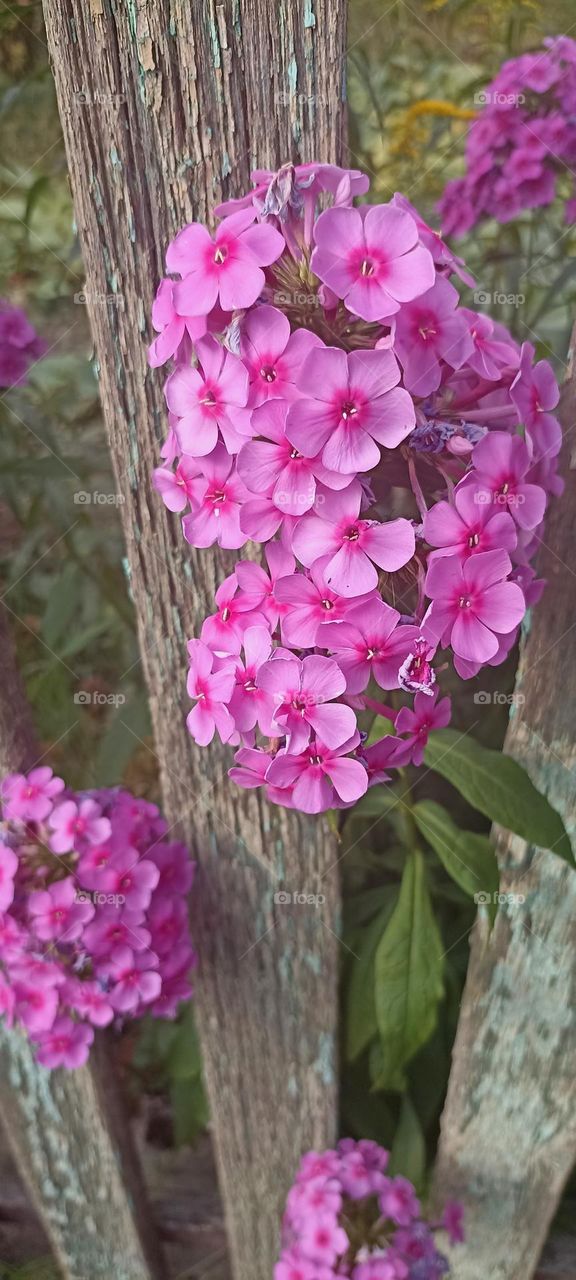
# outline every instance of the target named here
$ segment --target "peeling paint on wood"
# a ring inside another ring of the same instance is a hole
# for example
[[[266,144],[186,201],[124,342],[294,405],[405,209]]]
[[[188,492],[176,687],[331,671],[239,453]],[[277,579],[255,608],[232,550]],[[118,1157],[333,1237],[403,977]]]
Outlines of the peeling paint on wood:
[[[227,783],[228,749],[196,750],[186,736],[185,642],[213,606],[214,588],[235,561],[221,552],[192,552],[183,542],[178,521],[166,512],[149,482],[166,422],[161,373],[149,373],[140,334],[142,313],[149,317],[155,281],[162,275],[167,241],[186,220],[210,220],[214,202],[248,187],[250,168],[297,160],[341,161],[345,135],[344,88],[346,4],[339,0],[261,0],[132,0],[108,10],[96,33],[81,1],[43,1],[90,295],[108,294],[107,280],[116,273],[123,306],[89,307],[99,366],[101,393],[122,507],[131,578],[167,812],[193,846],[199,859],[197,1005],[217,1156],[237,1280],[269,1280],[277,1251],[281,1207],[303,1149],[332,1144],[336,1120],[336,1046],[339,898],[334,839],[321,820],[311,824]],[[323,909],[284,908],[273,899],[280,888],[325,896]],[[71,87],[84,78],[99,103],[97,120],[89,110],[75,111]],[[77,44],[71,46],[66,33],[70,12],[77,27]],[[142,40],[154,53],[142,67]],[[106,97],[122,91],[120,106]]]

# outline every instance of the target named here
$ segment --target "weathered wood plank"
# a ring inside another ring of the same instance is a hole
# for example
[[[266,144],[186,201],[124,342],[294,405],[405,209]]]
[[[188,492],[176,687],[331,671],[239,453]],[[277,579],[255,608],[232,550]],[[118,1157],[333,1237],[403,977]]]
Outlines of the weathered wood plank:
[[[8,1030],[0,1020],[0,1114],[7,1137],[66,1280],[156,1280],[160,1280],[164,1273],[127,1122],[104,1044],[97,1036],[89,1065],[76,1071],[48,1071],[37,1064],[28,1039],[19,1030]],[[36,743],[32,718],[18,673],[4,607],[0,605],[0,774],[33,767],[41,755]]]
[[[454,1251],[455,1280],[531,1280],[576,1151],[576,873],[552,854],[501,832],[497,840],[502,892],[523,898],[501,908],[491,937],[481,922],[476,926],[455,1048],[436,1171],[437,1198],[455,1195],[466,1200],[468,1241],[465,1248]],[[506,738],[506,751],[517,758],[562,815],[569,833],[576,839],[576,622],[573,556],[576,503],[576,381],[573,337],[570,370],[562,399],[565,493],[551,507],[538,560],[539,572],[549,581],[545,595],[526,631],[516,683],[517,700]]]
[[[149,483],[166,420],[160,375],[147,370],[144,344],[155,283],[162,274],[166,242],[187,219],[208,217],[216,199],[244,190],[253,164],[277,166],[290,157],[339,159],[344,127],[345,0],[225,0],[119,3],[45,0],[44,9],[86,270],[86,291],[100,376],[102,402],[115,467],[145,674],[148,684],[167,813],[194,848],[200,864],[194,937],[200,952],[197,1005],[220,1176],[237,1280],[269,1280],[277,1251],[280,1209],[303,1148],[331,1143],[335,1132],[338,890],[334,841],[321,821],[313,825],[297,815],[269,809],[260,798],[234,789],[226,779],[229,751],[194,749],[185,732],[185,642],[213,606],[214,589],[234,561],[216,552],[195,552],[184,546],[178,520],[167,515]],[[325,895],[323,909],[280,907],[273,899],[280,888]]]

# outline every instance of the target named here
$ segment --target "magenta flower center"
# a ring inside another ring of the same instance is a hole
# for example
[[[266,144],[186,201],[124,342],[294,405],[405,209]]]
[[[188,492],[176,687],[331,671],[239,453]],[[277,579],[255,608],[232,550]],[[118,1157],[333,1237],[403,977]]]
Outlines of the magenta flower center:
[[[358,413],[358,408],[352,401],[345,401],[341,407],[341,416],[344,421],[346,421],[351,417]]]
[[[460,609],[469,609],[472,603],[470,597],[464,596],[460,596],[458,601],[458,605]]]
[[[348,527],[348,528],[344,534],[344,539],[351,542],[358,541],[360,534],[360,530],[358,525],[353,525]]]
[[[213,260],[215,264],[219,266],[223,264],[226,260],[228,256],[228,248],[224,245],[219,245],[215,251]]]
[[[369,277],[374,275],[375,270],[375,266],[373,261],[369,258],[364,258],[361,263],[360,272],[363,277]]]
[[[277,377],[277,373],[276,369],[269,365],[267,365],[260,368],[260,375],[266,383],[271,383],[275,381]]]

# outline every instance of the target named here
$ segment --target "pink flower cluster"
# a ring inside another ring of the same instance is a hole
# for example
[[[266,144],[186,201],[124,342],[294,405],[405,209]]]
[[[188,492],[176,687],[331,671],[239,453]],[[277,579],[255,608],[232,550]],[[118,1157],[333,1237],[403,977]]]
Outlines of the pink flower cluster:
[[[254,191],[216,210],[221,219],[214,237],[199,223],[185,227],[167,249],[168,278],[161,283],[154,307],[151,363],[174,359],[165,387],[170,427],[154,482],[169,509],[182,514],[183,535],[191,546],[239,550],[251,541],[265,546],[265,563],[242,556],[216,593],[215,610],[189,645],[190,733],[201,746],[218,736],[238,749],[231,777],[243,787],[264,786],[270,800],[311,813],[349,805],[388,777],[387,768],[421,762],[429,731],[449,723],[450,700],[440,696],[439,675],[451,662],[464,680],[503,661],[515,641],[524,612],[540,591],[531,564],[549,492],[559,492],[556,463],[562,435],[554,413],[559,394],[552,370],[527,343],[521,348],[500,325],[462,305],[451,276],[471,283],[460,262],[400,194],[386,205],[353,207],[353,196],[367,192],[367,177],[327,165],[286,166],[276,174],[257,172]],[[389,717],[391,732],[369,746],[357,715],[368,709]],[[380,699],[391,690],[394,707]]]
[[[566,36],[546,39],[544,51],[524,54],[503,64],[496,77],[481,95],[481,109],[466,137],[466,176],[447,183],[440,205],[444,234],[463,235],[483,218],[490,217],[504,223],[517,216],[522,210],[550,205],[557,196],[565,199],[565,220],[571,224],[576,218],[576,186],[574,180],[576,161],[576,41]]]
[[[421,1216],[421,1207],[412,1183],[402,1176],[387,1176],[388,1152],[372,1141],[343,1139],[335,1150],[309,1153],[302,1159],[295,1183],[289,1192],[283,1224],[281,1257],[274,1270],[274,1280],[337,1280],[341,1277],[350,1277],[354,1280],[437,1280],[449,1274],[448,1260],[436,1247],[433,1231],[444,1230],[454,1244],[464,1240],[462,1207],[454,1201],[448,1205],[441,1221],[428,1224]]]
[[[45,353],[46,343],[39,337],[23,311],[10,305],[5,299],[0,299],[0,388],[10,388],[22,384],[32,363]]]
[[[156,806],[119,789],[73,794],[49,767],[40,766],[26,775],[8,775],[1,784],[0,855],[0,1011],[9,1026],[17,1022],[37,1047],[37,1060],[47,1067],[75,1068],[86,1062],[95,1028],[146,1013],[172,1019],[180,1003],[191,995],[189,976],[195,958],[190,940],[186,896],[193,879],[193,865],[184,846],[167,839],[167,825]]]

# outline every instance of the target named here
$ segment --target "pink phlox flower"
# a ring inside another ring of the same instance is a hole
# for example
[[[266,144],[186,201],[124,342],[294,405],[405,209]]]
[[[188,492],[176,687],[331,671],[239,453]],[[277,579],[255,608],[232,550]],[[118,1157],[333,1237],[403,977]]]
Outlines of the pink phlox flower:
[[[551,365],[545,359],[533,365],[534,349],[530,342],[522,345],[520,366],[510,389],[510,395],[518,411],[520,421],[526,429],[528,441],[534,455],[538,457],[542,455],[555,456],[561,448],[562,434],[558,421],[551,411],[558,405],[560,394],[558,384]]]
[[[413,625],[399,625],[400,614],[382,601],[378,599],[352,609],[343,622],[324,625],[321,634],[322,645],[337,657],[338,664],[345,676],[347,693],[356,694],[365,690],[372,675],[381,688],[390,689],[400,687],[399,672],[401,663],[407,656],[416,641],[418,632]]]
[[[229,704],[229,710],[238,731],[244,733],[254,728],[257,723],[263,735],[274,736],[273,718],[275,705],[273,697],[259,686],[259,676],[270,655],[272,644],[270,634],[266,627],[254,626],[246,629],[243,639],[244,663],[240,658],[236,659],[235,686]]]
[[[390,1247],[384,1251],[375,1250],[368,1258],[364,1259],[357,1264],[351,1274],[353,1280],[406,1280],[410,1273],[407,1265],[397,1252]]]
[[[259,438],[243,446],[237,461],[238,473],[251,493],[264,495],[284,514],[299,517],[312,508],[316,498],[317,480],[335,489],[344,488],[350,478],[328,471],[319,458],[302,454],[287,438],[286,431],[287,404],[280,400],[271,400],[254,410],[252,417],[252,429]]]
[[[463,1204],[457,1201],[451,1200],[446,1203],[441,1221],[442,1228],[447,1232],[451,1244],[463,1243],[465,1239],[464,1222],[464,1208]]]
[[[52,769],[46,766],[40,766],[30,771],[27,775],[19,774],[8,775],[4,778],[0,787],[0,798],[2,805],[3,815],[6,820],[21,820],[27,822],[43,822],[52,810],[55,798],[64,790],[64,781],[54,775]]]
[[[203,475],[194,458],[183,456],[179,461],[174,470],[169,467],[161,467],[154,470],[152,479],[154,487],[160,494],[168,510],[175,512],[179,512],[185,509],[190,503],[195,492],[193,482]]]
[[[258,611],[265,617],[271,629],[275,628],[278,622],[287,613],[287,606],[278,596],[279,583],[286,577],[295,573],[295,559],[291,552],[279,542],[268,543],[265,554],[269,570],[268,574],[263,567],[250,561],[239,561],[236,566],[236,576],[239,586],[242,600],[248,605],[250,610]]]
[[[416,424],[414,405],[408,392],[399,386],[400,370],[395,356],[388,350],[355,351],[349,354],[337,348],[323,347],[311,352],[304,362],[298,377],[298,385],[302,398],[290,405],[286,423],[286,433],[290,442],[303,455],[311,458],[320,455],[323,464],[329,471],[351,476],[360,471],[368,471],[380,461],[380,445],[393,449],[403,441]]]
[[[462,487],[474,487],[476,491],[475,501],[480,504],[483,489],[486,503],[490,501],[497,510],[508,511],[521,529],[534,529],[541,523],[546,505],[546,493],[540,486],[526,482],[525,478],[530,468],[531,458],[526,445],[521,438],[504,432],[489,432],[475,447],[472,456],[474,472],[462,482]]]
[[[255,407],[272,398],[290,401],[296,398],[299,393],[296,386],[297,376],[307,354],[314,348],[322,345],[320,338],[309,330],[303,329],[291,330],[289,321],[282,311],[273,306],[263,305],[258,307],[244,318],[241,329],[240,350],[250,383],[249,406]]]
[[[46,941],[53,940],[57,943],[68,944],[79,938],[85,925],[94,918],[94,907],[91,902],[81,899],[87,895],[79,894],[73,877],[68,877],[50,885],[48,889],[33,892],[30,896],[28,906],[32,927],[37,937]]]
[[[425,620],[425,629],[441,644],[450,644],[457,655],[472,662],[486,662],[498,651],[498,636],[510,632],[522,619],[525,607],[524,597],[518,585],[505,579],[512,568],[508,554],[500,549],[470,557],[463,564],[454,557],[438,559],[429,567],[425,587],[426,593],[433,601]]]
[[[444,728],[449,724],[451,716],[451,699],[447,697],[441,698],[439,702],[437,688],[431,697],[422,692],[416,693],[413,709],[404,707],[399,711],[395,721],[395,731],[399,734],[406,734],[412,749],[412,764],[421,765],[429,735],[434,729]]]
[[[198,360],[198,367],[179,367],[168,378],[165,388],[166,402],[177,420],[175,428],[182,453],[194,457],[202,457],[211,453],[222,435],[228,453],[236,453],[241,446],[242,436],[250,433],[250,415],[245,409],[248,397],[248,376],[244,363],[209,335],[196,343],[195,350]]]
[[[463,365],[473,351],[473,343],[466,318],[460,313],[458,292],[448,280],[439,276],[429,290],[419,298],[403,306],[397,316],[395,347],[403,368],[405,386],[414,394],[425,397],[439,388],[445,364],[456,370]]]
[[[14,894],[14,881],[19,865],[19,860],[14,850],[3,842],[0,842],[0,914],[6,912],[13,902]]]
[[[335,1216],[330,1213],[321,1213],[317,1215],[312,1214],[304,1223],[300,1235],[300,1247],[302,1254],[313,1262],[329,1266],[333,1265],[339,1257],[346,1253],[350,1243],[346,1231],[339,1225]]]
[[[211,454],[201,460],[202,474],[190,484],[192,513],[183,518],[182,525],[185,539],[194,547],[208,547],[215,543],[226,549],[236,549],[245,544],[247,538],[240,526],[240,510],[247,496],[247,491],[235,468],[234,459],[230,457],[222,444],[218,444]]]
[[[82,981],[74,979],[69,979],[61,990],[61,1001],[76,1013],[85,1018],[94,1025],[100,1027],[107,1026],[113,1021],[114,1011],[111,1006],[107,995],[98,982],[94,981]]]
[[[324,647],[324,624],[341,623],[355,607],[379,598],[375,592],[367,593],[362,599],[341,597],[326,581],[326,567],[332,557],[322,557],[312,565],[307,575],[301,572],[292,573],[279,580],[276,593],[282,609],[280,617],[283,641],[289,646],[296,648]]]
[[[141,1004],[148,1004],[160,994],[162,980],[158,968],[158,957],[150,951],[134,953],[129,946],[119,946],[114,949],[109,960],[104,961],[99,968],[99,975],[109,978],[112,985],[109,994],[110,1005],[119,1013],[129,1013]]]
[[[109,819],[102,816],[100,807],[95,800],[89,798],[78,801],[65,800],[55,808],[48,818],[48,824],[52,832],[49,842],[51,850],[56,853],[67,853],[78,845],[105,842],[111,834],[111,825]]]
[[[409,213],[392,205],[362,206],[362,209],[336,208],[325,210],[317,220],[314,231],[316,244],[311,261],[312,269],[346,305],[350,311],[367,321],[375,321],[394,315],[402,305],[425,292],[434,284],[435,272],[432,256],[420,243],[416,223]]]
[[[238,569],[222,582],[215,593],[215,601],[219,610],[205,620],[202,626],[201,641],[219,655],[238,655],[241,650],[246,629],[250,626],[266,626],[266,617],[256,608],[252,608],[252,600],[249,594],[239,591]]]
[[[379,1203],[382,1214],[400,1226],[408,1226],[420,1213],[420,1204],[412,1184],[409,1180],[401,1176],[397,1176],[387,1180],[387,1184],[384,1190],[379,1194]]]
[[[398,682],[400,687],[410,692],[422,692],[428,695],[432,695],[436,679],[436,673],[430,662],[435,653],[435,645],[432,645],[426,637],[419,635],[410,651],[400,666],[398,674]]]
[[[158,891],[163,894],[176,894],[185,897],[189,892],[192,886],[195,870],[195,864],[191,859],[186,846],[177,842],[157,844],[146,851],[146,857],[158,867],[159,872]]]
[[[295,657],[290,660],[276,659],[265,663],[257,673],[257,686],[271,697],[273,708],[273,723],[279,736],[287,735],[286,749],[292,755],[297,755],[307,747],[313,732],[320,735],[328,749],[338,748],[356,733],[356,716],[351,708],[335,701],[346,689],[346,680],[336,661],[326,657],[311,655],[301,660]]]
[[[200,639],[188,642],[188,650],[190,666],[187,683],[188,694],[197,702],[187,718],[187,728],[191,735],[199,745],[209,745],[217,729],[222,742],[228,741],[234,732],[234,722],[227,707],[233,691],[235,679],[234,667],[232,663],[226,668],[214,671],[214,655]]]
[[[128,946],[134,951],[142,951],[150,947],[151,937],[149,929],[143,926],[144,914],[142,910],[108,904],[101,907],[92,923],[88,925],[83,934],[83,941],[90,954],[97,958],[105,957],[117,946]]]
[[[346,753],[358,747],[360,735],[356,734],[349,741],[332,750],[318,740],[311,741],[302,754],[294,755],[280,751],[270,765],[266,777],[267,783],[290,790],[294,807],[308,813],[319,813],[341,802],[346,805],[353,803],[367,790],[368,776],[365,767]]]
[[[160,876],[159,870],[153,861],[140,857],[135,849],[128,847],[114,853],[108,867],[108,892],[120,900],[125,898],[125,904],[130,910],[143,911],[149,906],[152,894],[158,883]]]
[[[73,1069],[83,1065],[87,1061],[94,1034],[93,1029],[84,1023],[74,1021],[65,1014],[56,1019],[50,1029],[34,1037],[38,1041],[37,1058],[41,1065],[51,1069],[58,1067]]]
[[[177,357],[186,346],[185,339],[194,342],[205,334],[207,327],[206,316],[191,316],[179,315],[174,306],[174,281],[164,278],[159,284],[152,308],[152,324],[158,335],[148,349],[148,363],[153,368],[163,365],[172,357]]]
[[[187,906],[185,899],[161,897],[154,900],[147,918],[151,933],[151,945],[153,950],[160,958],[171,954],[186,930]]]
[[[491,494],[479,483],[472,483],[472,479],[455,490],[453,502],[440,501],[429,510],[424,520],[424,537],[431,546],[437,548],[429,557],[429,564],[439,557],[454,556],[464,561],[470,556],[486,551],[501,548],[510,552],[517,546],[517,534],[514,522],[507,509],[508,503],[504,502],[500,510],[494,505]]]
[[[359,494],[350,495],[347,490],[339,495],[341,516],[325,520],[316,515],[304,516],[294,530],[292,545],[295,554],[305,566],[311,566],[323,555],[331,557],[325,567],[326,581],[337,593],[345,597],[361,596],[375,589],[378,584],[378,574],[374,564],[391,573],[400,569],[412,558],[415,548],[415,535],[411,523],[405,518],[384,522],[359,518],[361,499]]]
[[[270,265],[281,255],[285,247],[285,241],[281,234],[270,225],[254,225],[255,209],[246,209],[223,219],[212,238],[205,226],[199,223],[191,223],[180,231],[168,249],[166,259],[168,270],[184,277],[174,287],[175,305],[180,313],[186,315],[207,315],[218,302],[225,312],[253,306],[265,286],[265,275],[262,268]]]

